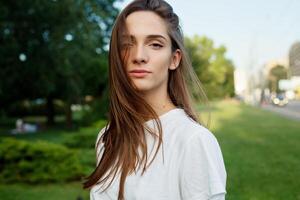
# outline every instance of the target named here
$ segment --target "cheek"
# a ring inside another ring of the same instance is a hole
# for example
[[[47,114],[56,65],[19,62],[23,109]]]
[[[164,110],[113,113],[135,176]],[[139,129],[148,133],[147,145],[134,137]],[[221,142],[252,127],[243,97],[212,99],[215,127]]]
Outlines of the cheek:
[[[168,70],[171,64],[171,58],[170,53],[166,52],[159,52],[161,53],[156,54],[153,60],[156,63],[152,63],[156,66],[155,68],[160,71],[163,72],[168,72]]]

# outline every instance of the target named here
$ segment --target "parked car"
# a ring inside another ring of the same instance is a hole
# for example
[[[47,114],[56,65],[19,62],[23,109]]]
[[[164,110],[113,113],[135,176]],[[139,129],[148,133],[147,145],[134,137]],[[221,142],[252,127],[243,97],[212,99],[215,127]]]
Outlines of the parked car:
[[[277,94],[276,96],[272,98],[272,103],[277,106],[286,106],[284,105],[288,104],[288,98],[283,94]]]

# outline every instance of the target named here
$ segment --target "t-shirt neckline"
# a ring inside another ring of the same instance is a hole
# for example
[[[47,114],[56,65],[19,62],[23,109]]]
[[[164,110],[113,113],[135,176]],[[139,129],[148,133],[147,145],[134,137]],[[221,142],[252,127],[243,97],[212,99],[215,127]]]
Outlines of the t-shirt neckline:
[[[175,115],[177,113],[182,113],[183,111],[183,109],[178,107],[174,108],[164,113],[159,116],[158,117],[158,118],[161,122],[166,120],[170,118],[170,117]],[[145,124],[149,125],[150,123],[155,121],[155,119],[151,119],[147,121],[146,120]]]

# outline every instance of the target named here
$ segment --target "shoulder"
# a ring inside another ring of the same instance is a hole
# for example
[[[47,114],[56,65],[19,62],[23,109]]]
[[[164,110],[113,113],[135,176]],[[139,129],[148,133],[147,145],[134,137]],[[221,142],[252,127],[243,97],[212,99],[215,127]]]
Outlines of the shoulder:
[[[102,127],[98,133],[96,141],[96,144],[95,144],[97,148],[98,143],[102,144],[103,143],[102,138],[103,135],[107,130],[109,126],[109,124],[105,125],[103,128]]]
[[[104,133],[105,133],[109,126],[110,125],[107,125],[103,127],[99,132],[97,136],[96,143],[95,142],[96,157],[97,165],[98,165],[101,158],[103,154],[104,150],[104,144],[102,140],[102,137]]]
[[[208,143],[214,145],[218,145],[217,139],[216,138],[214,134],[208,129],[185,114],[185,115],[180,117],[175,123],[176,123],[176,130],[180,131],[181,140],[185,143],[183,144],[187,145],[191,142],[195,142]]]
[[[187,151],[193,151],[197,154],[202,154],[203,157],[209,159],[209,160],[213,158],[216,159],[213,161],[219,161],[223,162],[223,158],[220,146],[218,141],[214,134],[208,129],[202,125],[189,118],[186,122],[184,127],[183,127],[185,131],[183,135],[185,137],[184,142],[184,149]]]
[[[219,146],[219,144],[216,137],[215,136],[211,131],[202,125],[194,121],[192,122],[190,122],[189,126],[185,128],[190,130],[190,132],[187,138],[186,142],[191,143],[200,143],[203,145],[209,145],[212,147]]]
[[[163,118],[162,123],[163,128],[166,134],[166,137],[175,137],[178,142],[180,146],[180,148],[190,147],[190,144],[195,143],[201,143],[200,147],[203,146],[207,146],[212,148],[217,146],[218,147],[219,145],[215,136],[212,132],[202,125],[194,120],[186,114],[186,112],[182,109],[177,109],[171,114],[173,115],[166,116],[169,118]]]

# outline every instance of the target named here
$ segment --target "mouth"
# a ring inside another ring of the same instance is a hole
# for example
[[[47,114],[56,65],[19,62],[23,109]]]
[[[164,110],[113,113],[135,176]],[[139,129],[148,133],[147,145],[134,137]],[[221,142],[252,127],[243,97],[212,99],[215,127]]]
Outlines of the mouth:
[[[132,76],[138,78],[142,78],[146,76],[151,73],[150,71],[146,70],[138,69],[140,70],[132,70],[128,73]]]

